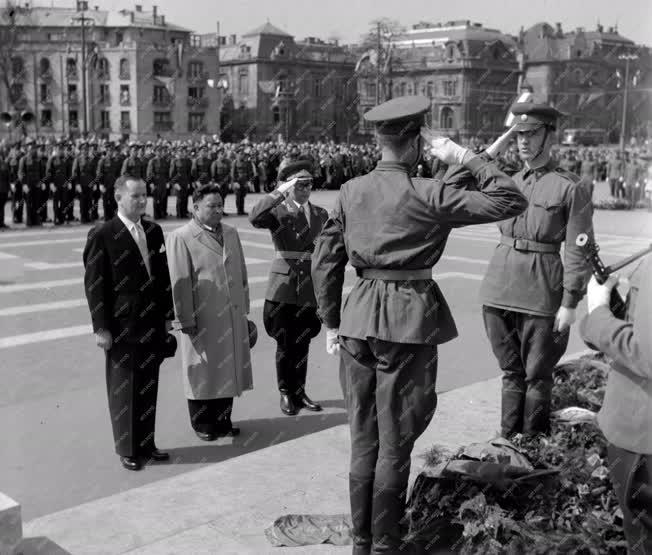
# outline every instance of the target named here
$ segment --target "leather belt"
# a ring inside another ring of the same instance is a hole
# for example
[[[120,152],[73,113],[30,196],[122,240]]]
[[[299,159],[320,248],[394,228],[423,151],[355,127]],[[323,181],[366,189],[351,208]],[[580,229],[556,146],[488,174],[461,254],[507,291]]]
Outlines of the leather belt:
[[[518,239],[508,236],[502,235],[500,241],[501,244],[509,246],[519,251],[541,253],[560,253],[561,243],[545,243],[524,239]]]
[[[304,251],[276,251],[276,256],[281,259],[304,260],[311,260],[312,253]]]
[[[356,269],[357,276],[364,279],[378,279],[388,281],[407,281],[428,280],[432,280],[432,268],[409,270],[377,269],[366,268],[364,269]]]

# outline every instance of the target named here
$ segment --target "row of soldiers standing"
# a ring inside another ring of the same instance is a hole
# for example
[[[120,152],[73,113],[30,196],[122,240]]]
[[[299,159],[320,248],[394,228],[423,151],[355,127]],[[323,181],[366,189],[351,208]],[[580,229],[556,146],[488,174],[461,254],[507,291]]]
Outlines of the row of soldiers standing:
[[[148,193],[153,197],[154,219],[167,218],[168,197],[173,193],[176,197],[176,217],[188,219],[188,200],[196,186],[212,183],[219,185],[224,199],[231,190],[235,193],[237,213],[245,216],[244,199],[258,171],[248,152],[240,147],[230,156],[218,147],[209,155],[207,144],[199,146],[197,157],[190,157],[187,145],[181,145],[172,154],[167,144],[160,144],[148,152],[138,143],[130,143],[128,153],[123,153],[121,143],[111,142],[103,144],[103,152],[99,152],[97,143],[82,141],[77,148],[71,143],[60,141],[51,146],[48,154],[30,138],[26,138],[23,153],[16,149],[7,154],[0,151],[0,227],[4,227],[4,204],[11,198],[13,222],[35,227],[49,221],[59,225],[75,221],[74,208],[77,201],[81,223],[90,223],[99,219],[99,206],[102,202],[104,220],[108,221],[115,215],[117,208],[114,196],[114,183],[120,175],[129,175],[143,179],[148,184]],[[49,213],[48,200],[52,200],[52,218]]]

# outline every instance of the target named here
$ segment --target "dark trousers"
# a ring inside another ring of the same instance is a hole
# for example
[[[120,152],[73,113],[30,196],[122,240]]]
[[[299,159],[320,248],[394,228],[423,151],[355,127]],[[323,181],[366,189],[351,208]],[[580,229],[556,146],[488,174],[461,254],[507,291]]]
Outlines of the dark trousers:
[[[23,217],[24,195],[22,189],[22,185],[19,183],[15,183],[15,191],[12,196],[11,208],[13,216],[13,223],[23,223]]]
[[[91,196],[92,200],[91,213],[91,220],[95,221],[99,219],[99,203],[102,196],[100,189],[99,191],[99,186],[93,186]]]
[[[39,185],[38,198],[38,218],[41,223],[48,221],[48,208],[49,190],[44,183],[43,185]]]
[[[618,178],[609,178],[610,190],[610,192],[611,196],[616,198],[620,197],[620,182]]]
[[[93,221],[93,193],[92,189],[88,186],[82,185],[82,190],[79,197],[80,219],[81,223],[89,223]]]
[[[40,215],[41,191],[38,185],[29,186],[28,191],[25,196],[26,220],[26,225],[29,226],[41,225]]]
[[[502,387],[502,401],[501,432],[505,438],[517,433],[548,433],[550,426],[550,411],[553,380],[553,369],[565,352],[569,338],[569,330],[562,333],[553,332],[554,318],[536,316],[524,313],[483,306],[483,316],[485,329],[494,353],[503,372]]]
[[[181,190],[176,191],[176,214],[177,218],[182,219],[188,218],[188,209],[189,187],[188,185],[180,185]]]
[[[167,193],[166,184],[155,184],[153,191],[153,203],[154,219],[165,219],[167,215]]]
[[[299,395],[305,391],[310,340],[320,333],[321,323],[316,313],[316,307],[298,305],[267,300],[264,305],[263,320],[267,334],[277,342],[276,357],[277,383],[280,392],[295,395]]]
[[[232,427],[231,415],[233,404],[233,398],[218,398],[216,399],[196,400],[188,399],[188,403],[191,425],[196,432],[207,433],[216,433],[229,431]]]
[[[106,378],[109,407],[116,453],[121,456],[132,457],[146,456],[153,451],[155,445],[154,438],[160,360],[160,355],[140,345],[115,347],[106,352]]]
[[[104,221],[108,221],[114,217],[117,211],[117,203],[114,196],[114,192],[113,188],[107,188],[105,192],[102,194],[103,214]]]
[[[239,185],[235,191],[235,200],[237,213],[240,214],[244,213],[245,199],[247,192],[248,185],[246,180],[240,180],[237,182]]]
[[[351,435],[350,489],[351,510],[354,532],[354,553],[397,553],[402,545],[402,521],[404,517],[412,448],[415,442],[432,420],[437,404],[436,383],[438,362],[437,347],[433,345],[401,344],[370,338],[365,340],[340,336],[340,380],[348,415]]]
[[[53,195],[53,217],[55,224],[60,224],[64,223],[65,219],[65,211],[64,194],[63,185],[58,185]]]
[[[4,227],[5,225],[5,205],[7,201],[8,197],[8,191],[4,191],[6,192],[0,192],[0,227]]]
[[[629,553],[639,555],[652,555],[652,455],[642,455],[608,444],[608,457],[611,479],[623,516],[623,527],[629,547]]]
[[[64,218],[66,222],[72,222],[74,219],[74,215],[75,193],[74,189],[71,184],[67,183],[64,188],[63,195],[63,199],[64,205],[63,209],[64,213]]]

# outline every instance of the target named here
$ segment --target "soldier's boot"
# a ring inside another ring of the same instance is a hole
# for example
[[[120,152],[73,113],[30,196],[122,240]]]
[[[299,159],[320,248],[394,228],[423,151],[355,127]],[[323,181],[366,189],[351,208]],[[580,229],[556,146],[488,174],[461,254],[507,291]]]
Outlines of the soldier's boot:
[[[405,510],[406,506],[406,492],[404,488],[397,488],[383,487],[376,483],[373,488],[373,497],[371,523],[372,539],[372,544],[370,555],[393,555],[397,554],[404,555],[410,555],[414,552],[412,544],[403,538],[407,530]]]
[[[523,433],[533,435],[541,433],[548,434],[550,430],[550,419],[552,386],[551,382],[540,380],[534,380],[528,384],[523,413]]]
[[[371,525],[372,519],[373,495],[373,487],[374,479],[373,475],[369,478],[359,478],[349,474],[349,489],[352,527],[353,555],[368,555],[371,553],[372,537]]]
[[[515,434],[522,433],[523,429],[523,417],[525,402],[525,392],[514,387],[507,387],[503,384],[501,406],[501,434],[503,438],[509,438]]]

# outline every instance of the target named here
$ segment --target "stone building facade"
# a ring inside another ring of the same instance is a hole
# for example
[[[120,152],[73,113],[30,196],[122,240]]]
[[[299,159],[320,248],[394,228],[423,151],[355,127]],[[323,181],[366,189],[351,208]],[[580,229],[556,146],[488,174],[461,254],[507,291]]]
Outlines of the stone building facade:
[[[355,57],[351,51],[334,41],[328,42],[312,37],[300,41],[269,22],[239,37],[235,35],[220,36],[220,82],[225,88],[222,116],[223,139],[236,140],[246,137],[255,140],[313,141],[320,140],[352,141],[357,134],[357,86],[354,77]],[[210,40],[209,36],[202,36],[202,40]]]
[[[161,137],[180,138],[219,133],[219,88],[208,86],[208,81],[217,79],[217,48],[203,46],[199,37],[187,30],[167,22],[154,6],[150,13],[137,4],[134,9],[114,12],[88,8],[87,3],[79,1],[75,9],[34,7],[18,9],[13,22],[15,33],[12,37],[11,52],[7,52],[9,69],[8,82],[0,84],[0,111],[15,114],[27,109],[35,115],[31,129],[39,135],[76,136],[84,133],[82,45],[81,16],[85,18],[87,63],[86,78],[86,132],[100,137],[151,140]],[[3,125],[0,134],[12,131]],[[8,25],[6,16],[0,25]]]

